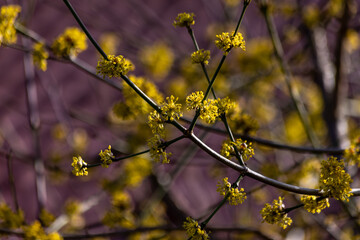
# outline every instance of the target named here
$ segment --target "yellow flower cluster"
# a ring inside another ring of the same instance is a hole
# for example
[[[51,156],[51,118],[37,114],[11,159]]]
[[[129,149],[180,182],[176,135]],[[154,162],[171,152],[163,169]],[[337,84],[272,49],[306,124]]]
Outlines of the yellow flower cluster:
[[[8,5],[6,6],[2,6],[0,10],[0,46],[2,42],[7,43],[15,43],[17,39],[16,33],[16,29],[14,27],[15,19],[17,18],[18,14],[21,10],[21,7],[17,5]]]
[[[75,57],[81,52],[87,49],[86,35],[79,29],[75,27],[70,27],[65,29],[64,33],[57,37],[54,41],[51,47],[52,50],[55,55],[59,57]]]
[[[227,97],[222,99],[218,98],[219,99],[208,99],[203,101],[204,97],[204,93],[201,91],[197,91],[187,96],[186,101],[187,109],[190,110],[194,109],[200,112],[200,118],[204,120],[206,123],[211,124],[215,122],[217,118],[221,115],[226,114],[233,108],[234,108],[235,104],[228,99]]]
[[[87,167],[87,163],[83,160],[81,156],[77,156],[79,157],[73,157],[73,161],[71,165],[73,168],[72,173],[76,176],[87,176],[88,174]]]
[[[228,32],[223,32],[222,34],[216,35],[217,41],[216,39],[215,43],[217,47],[225,52],[225,55],[229,52],[231,48],[237,48],[239,47],[245,51],[245,42],[241,33],[236,33],[234,37],[234,30],[231,34]]]
[[[0,206],[0,227],[10,229],[15,229],[20,227],[24,222],[24,215],[22,210],[20,210],[17,212],[16,213],[12,211],[12,210],[7,204],[3,203],[1,203]]]
[[[154,78],[162,78],[168,75],[174,61],[174,54],[170,48],[165,44],[161,42],[158,42],[150,46],[147,46],[142,49],[140,53],[140,60],[144,66],[147,71],[147,72],[151,73]]]
[[[210,57],[210,51],[208,50],[201,49],[197,51],[196,51],[191,54],[191,57],[192,63],[205,63],[203,64],[208,65]]]
[[[110,144],[107,150],[106,148],[103,152],[101,149],[101,152],[99,154],[102,164],[101,162],[102,167],[108,168],[108,167],[112,162],[112,160],[114,157],[113,153],[111,151],[111,146]]]
[[[360,166],[360,137],[353,141],[352,142],[349,148],[345,149],[343,157],[345,162],[346,162],[352,165],[358,165],[359,168]]]
[[[97,68],[97,74],[104,76],[102,77],[107,77],[111,78],[116,77],[121,77],[122,75],[126,75],[129,71],[134,70],[134,66],[130,60],[125,59],[122,55],[116,56],[112,55],[108,55],[108,60],[102,57],[101,58],[97,65],[96,70]]]
[[[328,198],[323,199],[318,201],[316,196],[303,196],[301,197],[301,201],[304,205],[304,208],[309,212],[314,214],[315,212],[318,213],[319,213],[324,209],[331,206],[330,205]]]
[[[40,43],[35,43],[33,46],[33,61],[35,66],[36,66],[43,71],[46,71],[47,69],[47,60],[49,56],[49,53],[46,51],[44,43],[42,43],[38,42]]]
[[[319,182],[319,189],[323,192],[325,196],[333,197],[337,200],[348,201],[348,199],[352,194],[350,193],[352,189],[351,190],[350,184],[352,180],[349,174],[345,172],[344,167],[344,163],[343,161],[331,156],[326,160],[321,160],[321,172]]]
[[[270,224],[276,224],[284,229],[291,225],[293,220],[289,217],[287,215],[284,211],[285,206],[284,206],[282,197],[278,197],[280,198],[278,200],[274,199],[273,202],[273,206],[268,203],[265,204],[265,206],[260,212],[262,216],[263,220],[262,222],[266,222]]]
[[[163,118],[167,121],[172,121],[176,119],[178,119],[183,115],[181,111],[182,105],[175,102],[179,101],[178,100],[178,98],[175,98],[172,94],[170,97],[166,97],[166,101],[168,102],[164,102],[161,107],[161,113]]]
[[[194,17],[195,17],[194,13],[179,13],[174,22],[173,23],[173,24],[176,28],[177,26],[182,27],[190,27],[190,26],[195,24],[195,22]]]
[[[220,99],[219,97],[216,101],[216,105],[218,109],[218,116],[226,115],[227,113],[235,108],[235,103],[231,101],[228,97],[227,97]]]
[[[187,217],[185,222],[183,223],[183,227],[186,231],[186,232],[189,237],[190,238],[194,240],[208,240],[209,238],[209,237],[205,230],[201,229],[201,227],[198,222],[190,217]]]
[[[170,159],[167,157],[169,157],[173,154],[170,152],[166,152],[166,151],[163,145],[164,143],[161,139],[160,135],[156,134],[153,137],[148,140],[148,145],[150,149],[150,155],[151,157],[155,162],[168,163],[170,162]]]
[[[46,234],[40,223],[41,222],[35,221],[32,225],[23,227],[24,235],[24,239],[27,240],[39,240],[37,239],[46,240],[61,240],[63,239],[59,233],[55,232],[48,234]]]
[[[230,205],[235,205],[242,204],[245,199],[247,198],[243,188],[240,189],[236,187],[232,187],[231,183],[229,182],[227,177],[225,177],[222,182],[219,181],[217,185],[217,192],[218,192],[223,196],[227,196],[225,195],[229,194],[228,200]]]
[[[128,84],[123,84],[123,95],[125,100],[117,103],[113,107],[113,111],[115,115],[121,119],[135,119],[138,115],[143,114],[148,114],[152,110],[151,106],[142,99],[138,95]],[[153,83],[149,81],[142,77],[137,77],[130,74],[129,79],[139,88],[150,98],[155,101],[159,103],[163,101],[163,97],[161,93]]]
[[[103,223],[107,226],[111,228],[120,227],[128,229],[134,228],[135,226],[135,219],[133,214],[132,213],[130,196],[125,192],[121,191],[116,191],[112,196],[112,206],[113,206],[104,216],[102,220]]]
[[[247,143],[246,139],[244,142],[243,140],[239,138],[234,142],[230,141],[232,140],[225,140],[223,144],[220,153],[223,156],[230,159],[233,156],[235,156],[235,151],[234,147],[236,147],[241,155],[244,161],[246,161],[254,155],[254,150],[252,147],[252,143]]]
[[[165,137],[165,130],[164,125],[166,121],[172,121],[178,119],[182,116],[181,108],[181,104],[176,103],[178,99],[171,95],[171,96],[166,98],[166,101],[162,103],[161,110],[161,114],[156,111],[154,111],[148,115],[148,124],[154,136],[148,140],[148,145],[150,149],[150,154],[156,163],[157,162],[167,163],[171,162],[170,161],[167,156],[171,156],[171,153],[165,151],[162,139]]]
[[[201,91],[197,91],[192,93],[188,96],[187,95],[186,101],[187,109],[189,110],[193,109],[197,110],[202,108],[203,104],[202,102],[204,98],[204,93]]]
[[[150,113],[148,117],[148,124],[153,134],[158,135],[161,137],[164,137],[165,135],[165,129],[164,122],[165,122],[163,118],[157,111],[154,111]]]

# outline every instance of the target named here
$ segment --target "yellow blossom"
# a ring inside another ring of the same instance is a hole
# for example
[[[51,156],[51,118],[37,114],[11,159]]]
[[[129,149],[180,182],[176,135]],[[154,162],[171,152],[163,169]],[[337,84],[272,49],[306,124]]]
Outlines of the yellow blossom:
[[[47,69],[47,60],[49,56],[48,52],[46,51],[44,43],[42,43],[38,42],[40,43],[35,43],[33,46],[33,61],[35,65],[36,66],[43,71],[46,71]]]
[[[195,24],[195,22],[194,17],[195,17],[194,13],[179,13],[174,22],[173,23],[174,26],[185,27],[190,27],[190,26]]]
[[[106,148],[103,152],[101,149],[101,152],[99,154],[102,164],[101,162],[102,167],[108,168],[108,167],[112,162],[112,160],[114,157],[113,153],[111,151],[111,146],[110,144],[107,150]]]
[[[150,155],[152,159],[156,162],[169,163],[171,159],[167,158],[172,155],[170,152],[166,152],[164,147],[163,144],[164,144],[159,135],[154,135],[153,137],[148,140],[148,145],[150,149]]]
[[[79,29],[75,27],[70,27],[65,29],[64,33],[57,37],[54,41],[51,47],[52,50],[55,55],[59,57],[75,57],[81,52],[87,49],[86,34]]]
[[[331,156],[326,160],[321,160],[321,172],[319,182],[319,187],[326,197],[327,196],[335,198],[336,200],[349,201],[349,197],[353,194],[350,193],[352,189],[351,190],[350,184],[352,180],[349,174],[345,172],[344,168],[344,164],[343,160],[339,160],[336,158]]]
[[[216,35],[217,39],[215,42],[216,46],[220,49],[224,51],[226,55],[230,50],[232,48],[237,48],[239,47],[245,51],[245,42],[241,33],[236,33],[234,37],[234,30],[231,34],[231,36],[229,32],[223,32],[222,34]]]
[[[236,147],[243,159],[245,161],[249,160],[254,154],[254,150],[252,147],[252,143],[247,143],[246,139],[244,142],[243,140],[239,138],[234,142],[230,141],[232,140],[226,140],[223,144],[220,153],[223,156],[227,158],[229,158],[233,156],[235,156],[235,151],[234,147]]]
[[[319,197],[313,196],[303,196],[301,197],[301,201],[304,205],[304,208],[309,212],[314,214],[315,212],[318,213],[319,213],[324,209],[330,206],[328,198],[327,198],[320,200],[316,199]]]
[[[6,204],[5,203],[1,203],[0,206],[0,227],[10,229],[15,229],[20,227],[24,222],[24,214],[22,210],[20,210],[17,212],[13,212],[11,208]]]
[[[97,65],[96,70],[97,68],[97,74],[104,76],[102,77],[107,77],[111,78],[116,77],[120,77],[127,74],[128,72],[129,71],[134,70],[134,66],[130,60],[125,59],[122,55],[117,56],[111,55],[107,55],[108,60],[102,57],[101,58]]]
[[[289,217],[288,217],[286,212],[284,211],[285,207],[283,203],[283,198],[281,197],[280,196],[278,200],[274,199],[273,202],[273,206],[268,203],[265,204],[265,206],[260,212],[262,216],[263,220],[262,222],[266,222],[270,224],[276,224],[284,229],[291,225],[292,221],[293,220]]]
[[[40,223],[41,222],[35,221],[32,225],[23,227],[24,235],[24,239],[27,240],[40,240],[38,239],[45,240],[62,240],[63,238],[57,232],[49,233],[51,234],[46,234]]]
[[[177,103],[178,98],[175,98],[172,94],[171,96],[166,98],[166,101],[168,102],[164,102],[161,107],[161,112],[164,119],[172,121],[176,119],[178,119],[183,115],[181,111],[181,109],[182,105]]]
[[[156,111],[154,111],[150,113],[148,117],[148,124],[151,129],[152,133],[157,134],[162,137],[166,136],[165,135],[165,127],[164,125],[165,121],[163,117]]]
[[[205,122],[209,124],[213,124],[219,116],[217,104],[217,100],[212,99],[208,99],[202,102],[204,103],[200,109],[200,118],[204,120]]]
[[[218,109],[218,114],[219,116],[227,114],[227,113],[235,108],[235,103],[231,101],[228,97],[227,97],[220,99],[219,97],[217,100],[216,105]]]
[[[77,156],[79,157],[73,157],[73,161],[71,165],[73,168],[72,173],[76,176],[87,176],[88,174],[87,167],[87,163],[80,157],[82,156]]]
[[[7,6],[2,6],[0,10],[0,46],[2,42],[7,43],[15,43],[17,39],[16,33],[16,29],[14,27],[15,19],[17,18],[18,14],[21,10],[21,7],[17,5],[5,5]]]
[[[191,54],[191,57],[192,63],[204,63],[206,66],[209,62],[210,56],[210,51],[208,50],[201,49]]]
[[[229,195],[228,200],[230,205],[235,205],[242,204],[245,199],[247,198],[243,188],[232,187],[231,183],[229,182],[227,177],[225,177],[222,182],[219,181],[217,185],[217,192],[218,192],[223,196],[225,197],[228,193]]]
[[[209,237],[205,230],[202,229],[198,222],[190,217],[187,217],[185,222],[183,223],[183,227],[186,231],[186,232],[189,237],[190,238],[194,240],[208,240],[209,238]]]
[[[190,110],[194,109],[197,110],[201,108],[203,104],[202,105],[202,101],[204,98],[204,93],[201,91],[197,91],[190,94],[190,95],[186,97],[186,101],[187,109]]]

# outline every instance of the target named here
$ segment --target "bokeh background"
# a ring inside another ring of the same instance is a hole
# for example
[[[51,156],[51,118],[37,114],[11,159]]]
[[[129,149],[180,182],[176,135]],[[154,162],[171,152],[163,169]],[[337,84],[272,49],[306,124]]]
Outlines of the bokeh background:
[[[88,177],[76,177],[71,174],[72,155],[79,154],[89,163],[98,162],[97,153],[111,145],[116,156],[123,156],[144,150],[151,133],[146,124],[147,115],[124,120],[112,113],[113,104],[124,100],[124,94],[68,62],[52,58],[48,60],[48,68],[46,72],[33,68],[34,84],[32,94],[28,95],[24,67],[24,51],[3,45],[0,49],[0,167],[0,200],[15,208],[14,188],[17,196],[18,205],[24,210],[28,224],[36,219],[39,209],[36,190],[35,159],[41,159],[45,165],[46,194],[45,208],[57,218],[57,230],[66,234],[100,233],[111,231],[100,222],[111,207],[111,191],[103,191],[104,181],[114,182],[113,188],[122,188],[126,161],[112,164],[109,168],[90,168]],[[360,97],[359,92],[359,16],[357,9],[359,1],[332,0],[328,1],[278,1],[271,2],[271,10],[284,50],[284,56],[293,75],[292,84],[304,103],[320,148],[346,149],[359,132]],[[109,54],[122,55],[131,60],[137,68],[131,74],[144,77],[155,84],[164,96],[175,95],[183,104],[187,95],[196,90],[206,91],[207,82],[199,66],[191,64],[190,55],[195,49],[186,29],[171,25],[179,12],[194,12],[196,23],[193,28],[200,47],[212,51],[208,72],[212,75],[223,53],[214,46],[215,35],[234,29],[242,8],[242,1],[230,0],[216,0],[198,1],[131,0],[113,1],[78,0],[71,2],[90,32]],[[259,1],[252,1],[239,28],[246,42],[246,52],[236,49],[230,53],[215,84],[215,90],[219,97],[229,96],[238,103],[239,111],[230,119],[234,132],[292,146],[312,147],[303,128],[288,91],[283,74],[276,59],[265,21],[259,9]],[[227,175],[232,182],[237,179],[237,173],[223,166],[186,140],[182,140],[167,149],[173,153],[170,164],[152,163],[152,170],[147,173],[136,186],[125,188],[131,197],[131,212],[137,220],[148,211],[154,219],[150,225],[138,220],[138,226],[166,226],[180,229],[186,215],[199,219],[206,217],[222,198],[216,191],[216,183]],[[212,239],[350,239],[358,233],[359,200],[354,198],[346,205],[331,200],[331,208],[318,215],[311,215],[302,209],[289,213],[295,223],[285,230],[263,223],[259,212],[263,205],[280,195],[286,197],[285,206],[297,205],[299,197],[246,178],[240,184],[248,193],[248,199],[241,206],[224,206],[209,223],[209,227],[228,229],[224,231],[213,230]],[[247,162],[250,168],[272,178],[304,187],[316,187],[321,160],[326,158],[326,154],[317,155],[306,152],[296,152],[270,147],[254,142],[255,157]],[[49,44],[68,27],[78,26],[63,1],[2,1],[0,5],[18,4],[23,7],[18,21],[38,34]],[[88,49],[78,56],[79,60],[87,63],[93,73],[100,56],[88,40]],[[215,150],[219,152],[226,135],[209,131],[203,140]],[[332,88],[337,81],[341,83],[337,94],[340,98],[334,119],[329,116],[333,109],[329,102]],[[39,129],[34,131],[30,123],[29,98],[33,100],[38,117]],[[183,239],[187,238],[182,231],[160,232],[158,236]],[[359,186],[357,167],[348,167],[354,179],[353,187]],[[29,41],[19,35],[17,44],[29,48]],[[177,130],[169,126],[168,138],[179,136]],[[76,214],[67,214],[72,205],[82,206]],[[196,127],[195,133],[202,136],[208,130]],[[111,239],[126,239],[133,237],[119,234]],[[193,112],[186,111],[183,117],[191,119]],[[222,124],[217,122],[216,128],[223,129]],[[60,224],[59,216],[66,216]],[[117,226],[117,230],[123,230],[124,226]],[[150,156],[142,156],[150,162]]]

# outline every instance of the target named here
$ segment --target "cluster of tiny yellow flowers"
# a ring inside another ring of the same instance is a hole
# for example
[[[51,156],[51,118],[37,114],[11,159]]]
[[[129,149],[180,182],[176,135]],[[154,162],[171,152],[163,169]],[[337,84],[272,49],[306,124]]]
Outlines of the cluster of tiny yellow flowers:
[[[201,228],[198,222],[190,217],[187,217],[185,222],[183,223],[183,227],[186,231],[186,232],[189,237],[190,238],[194,240],[208,240],[209,238],[209,237],[205,230],[201,229]]]
[[[77,156],[79,157],[73,157],[73,161],[71,165],[73,168],[72,173],[76,176],[87,176],[88,174],[87,167],[87,163],[83,160],[81,156]]]
[[[52,50],[55,55],[59,57],[75,57],[81,52],[87,49],[86,35],[79,29],[75,27],[71,27],[65,29],[64,33],[57,37],[54,41],[51,47]]]
[[[2,6],[0,10],[0,46],[2,42],[7,43],[15,43],[17,39],[16,33],[16,29],[14,27],[15,20],[21,10],[21,7],[17,5],[10,5],[6,6]]]
[[[190,26],[195,24],[195,22],[194,17],[195,17],[194,13],[179,13],[174,22],[173,23],[173,24],[176,28],[177,26],[182,27],[190,27]]]
[[[345,149],[343,157],[345,162],[346,162],[352,165],[358,165],[360,168],[360,137],[353,141],[352,142],[349,148]]]
[[[172,94],[170,97],[166,97],[166,102],[163,103],[161,107],[161,112],[164,119],[168,121],[172,121],[176,119],[178,119],[183,115],[181,111],[182,105],[175,102],[179,101],[178,100],[178,98],[175,98]]]
[[[245,51],[245,42],[241,33],[236,33],[234,36],[234,30],[231,34],[228,32],[223,32],[222,34],[216,35],[217,40],[215,42],[216,46],[220,49],[224,51],[226,55],[230,50],[232,48],[237,48],[239,47]]]
[[[0,227],[10,229],[15,229],[20,227],[24,222],[24,215],[22,211],[23,210],[19,210],[18,212],[13,212],[11,208],[6,204],[5,203],[1,203],[0,206]]]
[[[113,153],[111,151],[111,145],[109,145],[108,149],[105,149],[105,150],[100,152],[99,155],[101,159],[101,163],[102,167],[108,168],[108,167],[112,162],[112,160],[114,157]]]
[[[138,95],[128,84],[123,84],[123,94],[125,101],[117,102],[113,107],[113,111],[115,115],[121,119],[135,119],[138,115],[143,114],[148,114],[152,110],[151,106],[142,99]],[[150,98],[156,102],[159,103],[163,101],[163,97],[161,93],[157,89],[156,85],[142,77],[137,77],[130,74],[129,79],[139,88]]]
[[[134,66],[130,60],[125,59],[122,55],[116,56],[112,55],[108,55],[107,58],[109,59],[106,59],[102,57],[98,63],[96,68],[97,70],[97,74],[104,76],[102,77],[107,77],[111,78],[116,77],[120,77],[127,74],[128,72],[129,71],[134,70]]]
[[[49,53],[46,51],[44,43],[42,43],[38,42],[33,45],[33,61],[35,66],[36,66],[43,71],[46,71],[47,69],[47,60],[49,56]]]
[[[211,124],[215,122],[220,115],[225,114],[231,109],[234,108],[235,104],[228,99],[227,97],[222,99],[218,98],[219,99],[211,99],[203,100],[204,98],[204,93],[201,91],[196,91],[187,96],[186,101],[187,109],[190,110],[194,109],[200,112],[200,118],[204,120],[206,123]]]
[[[166,152],[166,151],[163,145],[164,145],[164,143],[161,139],[161,137],[157,134],[156,133],[153,137],[148,140],[148,145],[150,149],[150,155],[151,157],[155,162],[168,163],[170,162],[170,159],[167,157],[169,157],[173,154],[170,152]]]
[[[230,157],[235,156],[235,148],[233,147],[236,147],[243,159],[245,161],[249,160],[254,154],[254,150],[252,147],[252,143],[247,143],[246,139],[244,142],[243,140],[239,138],[234,142],[233,142],[230,140],[226,140],[222,145],[222,147],[220,153],[223,156],[227,158],[232,158]]]
[[[330,206],[328,198],[318,200],[316,196],[303,196],[301,197],[301,201],[304,205],[304,208],[309,212],[314,214],[315,213],[319,213],[324,209]]]
[[[204,98],[204,93],[201,91],[197,91],[192,93],[188,96],[187,95],[186,101],[187,109],[189,110],[193,109],[197,110],[201,109],[201,108],[203,104],[202,102]]]
[[[154,136],[148,140],[148,145],[150,149],[150,154],[152,158],[156,162],[169,163],[170,161],[169,156],[171,156],[171,153],[165,151],[164,143],[161,139],[165,137],[165,129],[164,125],[166,121],[172,121],[178,119],[182,116],[181,108],[182,108],[181,104],[176,103],[178,99],[171,95],[170,97],[167,97],[165,102],[163,102],[160,108],[161,114],[156,111],[151,112],[148,117],[148,124]]]
[[[63,238],[56,232],[51,233],[47,234],[46,233],[42,227],[40,223],[41,222],[35,221],[32,225],[23,227],[24,235],[24,239],[27,240],[39,240],[37,239],[46,240],[62,240]]]
[[[319,189],[323,192],[325,196],[333,197],[337,200],[348,201],[348,199],[352,194],[350,193],[352,189],[351,190],[350,184],[352,180],[349,174],[345,172],[344,167],[344,162],[332,156],[325,160],[321,160],[321,172],[319,182]]]
[[[285,207],[283,203],[283,198],[281,197],[280,196],[278,200],[274,199],[273,202],[273,206],[268,203],[265,204],[265,206],[260,212],[262,216],[263,220],[262,222],[266,221],[267,223],[272,224],[276,224],[284,229],[291,225],[292,221],[292,219],[291,218],[287,216],[286,212],[284,210]]]
[[[219,98],[217,99],[216,104],[216,105],[218,109],[218,114],[219,116],[224,115],[226,115],[229,111],[234,109],[235,107],[235,103],[231,101],[228,97],[226,97],[221,99]]]
[[[223,196],[225,197],[228,193],[229,195],[228,200],[230,205],[235,205],[242,204],[245,199],[247,198],[243,188],[240,189],[236,187],[232,187],[231,183],[229,182],[227,177],[225,177],[222,182],[219,181],[217,185],[217,192],[218,192]]]
[[[204,63],[206,66],[209,62],[210,56],[210,52],[209,50],[199,49],[201,50],[196,51],[191,54],[191,57],[192,63]]]
[[[164,137],[165,135],[165,129],[164,122],[165,122],[163,118],[157,111],[154,111],[150,113],[148,117],[148,124],[153,134],[158,135],[161,137]]]
[[[130,197],[126,192],[122,191],[117,191],[112,194],[112,208],[107,212],[106,213],[103,218],[102,221],[105,225],[111,228],[120,227],[124,228],[129,229],[133,228],[135,225],[135,219],[133,213],[132,215],[131,201]]]

